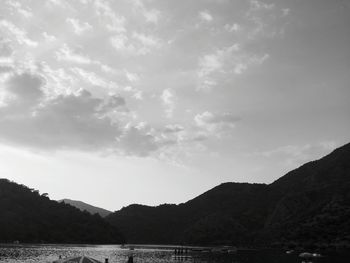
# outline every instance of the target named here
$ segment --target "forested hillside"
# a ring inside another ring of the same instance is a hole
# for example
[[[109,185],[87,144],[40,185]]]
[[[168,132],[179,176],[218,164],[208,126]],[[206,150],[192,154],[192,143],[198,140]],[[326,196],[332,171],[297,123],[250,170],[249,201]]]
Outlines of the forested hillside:
[[[82,212],[78,209],[70,205],[50,200],[45,193],[40,195],[38,191],[29,188],[23,185],[19,185],[6,179],[0,179],[0,242],[12,242],[17,240],[21,242],[73,243],[120,243],[124,241],[123,237],[117,229],[105,221],[98,215],[92,215],[87,212]]]
[[[129,243],[219,245],[269,245],[276,244],[283,245],[350,246],[350,143],[319,160],[308,163],[288,173],[271,184],[224,183],[183,204],[166,204],[155,207],[133,204],[104,218],[84,212],[68,204],[51,201],[47,196],[25,186],[16,184],[5,179],[0,179],[0,242],[12,242],[16,240],[23,242],[96,243],[124,243],[123,235]]]
[[[298,244],[305,245],[312,244],[322,246],[336,245],[341,246],[350,246],[350,143],[319,160],[308,163],[290,172],[273,183],[269,185],[233,183],[226,183],[218,186],[192,200],[180,205],[163,205],[156,207],[133,205],[124,208],[108,216],[107,220],[112,224],[118,227],[128,238],[129,242],[136,243],[182,243],[206,245],[211,244],[238,244],[243,245],[276,244]]]

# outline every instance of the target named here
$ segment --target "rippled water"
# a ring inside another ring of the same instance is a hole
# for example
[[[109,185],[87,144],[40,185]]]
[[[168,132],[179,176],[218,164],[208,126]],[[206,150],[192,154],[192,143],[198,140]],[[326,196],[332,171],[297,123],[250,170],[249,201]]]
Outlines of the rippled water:
[[[175,257],[172,249],[162,249],[150,248],[136,249],[132,251],[127,249],[123,249],[119,246],[99,245],[97,246],[89,245],[5,245],[0,245],[0,262],[16,263],[33,262],[48,263],[58,259],[59,255],[63,258],[82,255],[89,256],[104,262],[104,258],[108,258],[110,263],[126,263],[129,256],[132,254],[134,258],[134,263],[190,263],[297,263],[301,263],[302,261],[297,254],[287,254],[282,251],[265,250],[259,251],[240,251],[235,254],[228,255],[212,254],[191,254],[186,257]],[[341,253],[339,254],[327,255],[314,261],[314,263],[341,263],[350,262],[350,253]]]

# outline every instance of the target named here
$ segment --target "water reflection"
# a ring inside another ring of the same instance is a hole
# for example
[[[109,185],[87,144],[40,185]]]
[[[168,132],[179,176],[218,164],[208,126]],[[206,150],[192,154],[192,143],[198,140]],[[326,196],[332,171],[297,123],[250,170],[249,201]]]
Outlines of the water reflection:
[[[103,262],[107,257],[110,263],[127,263],[130,256],[133,256],[133,263],[225,263],[301,263],[306,261],[298,257],[298,253],[294,253],[288,254],[282,251],[270,250],[259,251],[255,250],[238,251],[237,253],[231,254],[195,253],[191,253],[184,255],[175,255],[173,249],[160,249],[152,248],[136,249],[131,251],[128,249],[124,249],[119,246],[115,246],[71,245],[0,245],[0,262],[9,263],[29,263],[31,262],[50,263],[62,256],[62,258],[78,256],[84,255],[95,258]],[[343,253],[343,254],[324,257],[312,261],[312,263],[339,263],[348,262],[350,253]],[[311,261],[306,262],[311,263]]]

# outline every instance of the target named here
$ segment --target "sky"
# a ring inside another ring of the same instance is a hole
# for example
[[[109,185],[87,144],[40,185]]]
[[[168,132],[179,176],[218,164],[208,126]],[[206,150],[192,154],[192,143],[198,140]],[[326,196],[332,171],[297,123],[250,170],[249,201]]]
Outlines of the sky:
[[[133,203],[151,205],[185,202],[223,182],[270,183],[306,162],[320,158],[350,140],[350,2],[346,0],[157,0],[25,0],[21,1],[3,0],[0,9],[0,176],[39,190],[55,200],[66,198],[79,200],[114,211]]]

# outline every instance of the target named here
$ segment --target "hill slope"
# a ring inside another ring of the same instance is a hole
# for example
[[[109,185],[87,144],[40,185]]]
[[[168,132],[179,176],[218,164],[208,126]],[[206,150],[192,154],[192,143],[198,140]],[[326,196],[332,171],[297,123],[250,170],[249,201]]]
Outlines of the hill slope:
[[[93,215],[97,213],[98,214],[102,217],[106,217],[108,215],[112,213],[112,212],[105,209],[93,206],[89,204],[85,203],[81,201],[74,200],[68,199],[63,199],[58,201],[59,202],[63,202],[70,205],[75,207],[82,211],[86,211]]]
[[[270,233],[276,239],[280,241],[294,241],[298,243],[341,244],[350,244],[350,208],[350,144],[347,144],[319,160],[308,163],[295,170],[290,172],[270,185],[269,190],[277,201],[265,223],[264,233]]]
[[[319,160],[308,163],[292,171],[269,185],[226,183],[218,186],[192,200],[180,205],[163,205],[155,207],[132,205],[122,209],[110,215],[106,218],[110,223],[117,226],[128,237],[128,241],[134,243],[180,243],[203,244],[270,244],[274,242],[285,243],[291,242],[305,244],[309,243],[328,244],[350,244],[350,181],[350,144],[347,144]]]
[[[131,205],[120,210],[110,215],[106,218],[112,225],[117,225],[121,232],[127,236],[128,242],[133,243],[161,243],[165,244],[174,243],[186,243],[206,245],[212,244],[233,243],[247,243],[251,238],[254,232],[263,227],[267,204],[261,200],[267,186],[262,184],[232,183],[226,183],[220,185],[205,193],[183,204],[177,205],[170,205],[166,204],[156,207],[152,207],[140,205]]]
[[[1,213],[0,220],[0,242],[12,242],[16,240],[24,242],[73,243],[120,243],[124,241],[123,237],[117,229],[106,222],[98,215],[91,215],[87,212],[82,212],[76,208],[70,205],[50,200],[45,194],[41,195],[38,192],[23,185],[19,185],[6,179],[0,179],[0,209]]]

